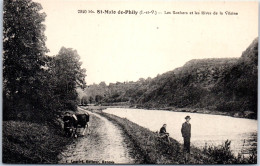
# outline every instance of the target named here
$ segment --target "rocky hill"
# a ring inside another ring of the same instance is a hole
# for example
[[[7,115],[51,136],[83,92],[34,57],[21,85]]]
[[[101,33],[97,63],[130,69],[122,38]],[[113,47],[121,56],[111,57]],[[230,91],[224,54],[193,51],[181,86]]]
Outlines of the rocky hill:
[[[258,45],[258,37],[252,43],[242,54],[241,58],[223,58],[201,59],[195,59],[187,62],[184,66],[165,73],[154,78],[149,78],[145,79],[141,78],[135,82],[128,82],[105,85],[93,85],[86,89],[85,93],[89,95],[91,91],[91,96],[94,100],[97,96],[96,91],[100,97],[92,102],[106,103],[125,102],[130,105],[148,108],[166,108],[170,107],[175,108],[193,108],[206,109],[212,111],[218,111],[235,116],[252,118],[256,118],[257,114],[257,89]]]

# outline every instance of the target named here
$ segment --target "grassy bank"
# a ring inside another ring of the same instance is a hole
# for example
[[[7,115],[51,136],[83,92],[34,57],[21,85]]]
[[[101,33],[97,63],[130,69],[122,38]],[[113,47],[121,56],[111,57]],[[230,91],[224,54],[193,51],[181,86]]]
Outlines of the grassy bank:
[[[24,163],[35,163],[33,164],[42,163],[51,163],[53,164],[58,162],[58,155],[64,148],[68,144],[72,141],[72,138],[67,138],[62,135],[62,130],[46,125],[36,123],[17,121],[3,121],[3,137],[2,150],[3,154],[2,163],[11,163],[15,164]]]
[[[256,150],[251,154],[247,158],[242,156],[234,156],[230,148],[230,141],[226,141],[222,146],[214,147],[210,147],[202,149],[197,148],[192,146],[191,151],[190,159],[185,161],[183,153],[183,145],[174,139],[170,138],[170,143],[158,137],[157,133],[153,132],[146,128],[140,126],[124,118],[117,117],[117,116],[97,111],[100,114],[116,124],[121,127],[124,132],[125,137],[133,144],[131,150],[133,154],[139,156],[139,163],[152,164],[253,164],[257,163],[257,154]]]

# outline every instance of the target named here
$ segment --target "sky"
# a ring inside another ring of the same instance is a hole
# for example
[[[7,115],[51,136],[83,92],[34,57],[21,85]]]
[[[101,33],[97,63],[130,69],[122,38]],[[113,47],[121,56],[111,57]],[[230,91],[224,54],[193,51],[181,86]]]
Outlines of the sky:
[[[104,81],[108,84],[111,83],[129,81],[135,81],[141,78],[153,77],[181,66],[192,59],[213,58],[240,57],[242,53],[258,35],[258,1],[241,1],[237,2],[233,1],[166,1],[124,0],[118,1],[114,0],[106,1],[102,0],[98,1],[90,0],[33,0],[42,4],[43,10],[47,15],[45,22],[46,28],[45,34],[47,38],[46,45],[50,51],[47,55],[56,55],[62,46],[75,49],[81,57],[82,65],[87,71],[86,81],[88,85]],[[142,15],[126,14],[107,14],[88,13],[86,14],[78,13],[78,10],[92,10],[95,12],[98,10],[113,10],[117,12],[121,10],[152,11],[162,12],[164,14],[146,14]],[[193,14],[165,14],[165,11],[173,13],[173,11],[193,12]],[[226,11],[238,13],[238,15],[225,15]],[[202,11],[211,12],[211,15],[202,15]],[[195,11],[201,13],[198,15],[194,14]],[[213,15],[214,10],[219,15]],[[219,12],[225,13],[221,16]]]

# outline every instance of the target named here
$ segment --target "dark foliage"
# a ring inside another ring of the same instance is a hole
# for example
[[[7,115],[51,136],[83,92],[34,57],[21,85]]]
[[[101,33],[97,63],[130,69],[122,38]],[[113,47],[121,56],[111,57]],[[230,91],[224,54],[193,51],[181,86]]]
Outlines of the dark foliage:
[[[230,148],[231,142],[232,141],[226,140],[224,144],[218,147],[214,146],[205,147],[203,150],[205,152],[202,152],[208,156],[208,157],[206,160],[207,163],[216,164],[256,164],[257,162],[257,156],[256,149],[252,149],[254,150],[251,152],[250,151],[249,157],[244,157],[243,155],[239,154],[238,156],[234,156]]]
[[[45,28],[44,22],[46,15],[45,13],[41,13],[41,5],[30,0],[18,1],[6,0],[4,3],[4,13],[3,22],[4,26],[3,33],[3,91],[3,114],[4,120],[28,120],[38,122],[50,122],[55,121],[56,117],[64,110],[76,110],[76,105],[77,95],[76,88],[78,87],[85,88],[85,69],[81,69],[81,62],[79,62],[79,56],[75,50],[62,47],[57,56],[50,57],[45,54],[49,51],[48,50],[45,45],[46,38],[44,34]]]
[[[43,90],[41,78],[45,73],[42,67],[45,65],[44,56],[47,51],[48,51],[45,45],[46,38],[44,34],[45,26],[41,23],[45,20],[46,14],[39,12],[42,8],[40,4],[32,2],[31,0],[20,1],[4,0],[3,25],[4,25],[3,34],[3,88],[4,110],[4,118],[12,118],[16,115],[23,116],[19,113],[27,110],[31,110],[32,114],[37,113],[38,108],[44,108],[44,101],[40,102],[43,94],[37,95]],[[25,113],[29,116],[24,118],[29,118],[30,114]]]
[[[62,47],[58,55],[50,57],[45,54],[49,51],[45,45],[46,38],[44,34],[45,26],[43,25],[46,15],[40,12],[42,8],[41,5],[30,0],[4,0],[3,23],[4,25],[3,34],[3,117],[4,121],[3,126],[3,163],[56,163],[58,160],[57,156],[61,151],[71,140],[66,139],[62,136],[60,122],[62,111],[70,110],[75,111],[77,103],[76,102],[77,96],[76,87],[84,88],[85,84],[85,70],[81,68],[81,64],[79,61],[79,56],[75,50]]]

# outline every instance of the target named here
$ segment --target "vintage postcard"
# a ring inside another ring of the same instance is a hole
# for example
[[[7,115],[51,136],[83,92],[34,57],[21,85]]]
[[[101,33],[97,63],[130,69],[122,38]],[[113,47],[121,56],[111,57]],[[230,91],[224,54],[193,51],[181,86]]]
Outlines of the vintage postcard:
[[[152,1],[140,0],[13,0],[3,0],[3,101],[2,162],[6,164],[257,164],[257,115],[258,49],[258,1],[206,1],[156,0]]]

